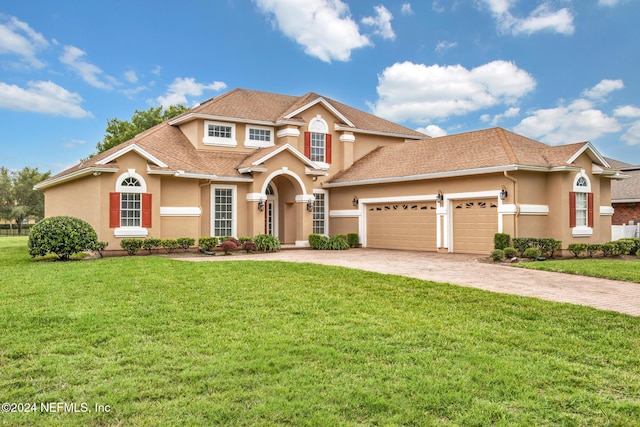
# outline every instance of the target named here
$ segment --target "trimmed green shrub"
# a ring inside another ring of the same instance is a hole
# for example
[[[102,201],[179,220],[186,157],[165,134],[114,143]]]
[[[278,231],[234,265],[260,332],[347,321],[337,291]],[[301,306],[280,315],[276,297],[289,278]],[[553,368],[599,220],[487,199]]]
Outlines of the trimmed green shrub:
[[[253,239],[252,237],[244,236],[240,236],[238,239],[239,242],[241,246],[245,244],[244,243],[249,241],[253,241]]]
[[[541,256],[541,252],[538,248],[530,247],[525,250],[523,254],[523,257],[531,259],[535,259]]]
[[[182,237],[177,239],[178,246],[186,252],[187,250],[195,244],[195,239],[186,237]]]
[[[586,252],[589,257],[593,257],[598,252],[602,251],[602,248],[600,244],[588,244],[587,243]]]
[[[505,258],[512,258],[516,256],[517,252],[515,248],[511,247],[508,247],[503,250]]]
[[[98,242],[97,235],[92,226],[88,223],[78,218],[67,216],[57,216],[43,219],[32,227],[29,236],[28,245],[30,257],[44,256],[50,253],[56,254],[60,260],[68,260],[71,255],[85,251],[94,250]]]
[[[281,248],[281,244],[278,238],[274,236],[266,234],[261,234],[256,236],[254,240],[258,249],[259,250],[265,252],[278,252]]]
[[[495,249],[495,250],[491,252],[490,256],[493,261],[496,262],[501,260],[504,259],[505,255],[504,251],[501,249]]]
[[[208,237],[203,237],[199,238],[198,242],[198,246],[203,250],[208,251],[213,251],[218,244],[219,241],[217,237],[210,236]]]
[[[541,253],[549,257],[553,257],[555,251],[560,250],[562,246],[562,242],[558,240],[551,238],[540,238],[535,240],[532,245],[540,249]]]
[[[533,246],[533,239],[531,238],[513,238],[513,247],[517,250],[519,254],[523,255],[525,250],[528,248]]]
[[[617,254],[620,255],[624,255],[628,254],[632,251],[634,247],[634,243],[633,240],[627,239],[618,239],[620,240],[609,242],[616,246]]]
[[[573,244],[569,244],[567,249],[574,254],[575,257],[579,257],[579,256],[587,251],[587,244],[581,243],[571,243]]]
[[[351,248],[352,247],[357,247],[359,243],[359,237],[358,233],[348,233],[347,236],[347,240]]]
[[[330,250],[346,250],[350,248],[346,235],[342,234],[338,234],[328,239],[325,249]]]
[[[230,254],[238,249],[238,245],[236,243],[233,239],[223,241],[220,245],[220,246],[223,251],[225,255],[232,255]]]
[[[326,246],[329,240],[330,239],[326,236],[318,234],[311,234],[308,236],[309,246],[313,249],[322,250],[326,249]]]
[[[161,245],[167,252],[168,253],[172,253],[177,249],[179,248],[179,244],[177,240],[178,239],[164,239],[161,241]]]
[[[640,251],[640,238],[625,238],[620,240],[626,241],[631,243],[629,251],[628,250],[629,255],[637,255]]]
[[[102,253],[107,246],[108,246],[108,242],[104,241],[98,241],[92,250],[98,253],[101,258],[103,257],[103,253]]]
[[[243,250],[247,253],[252,253],[256,251],[257,251],[257,246],[254,241],[248,240],[250,241],[245,241],[242,245]]]
[[[496,233],[494,236],[494,247],[495,249],[504,250],[505,248],[510,246],[510,243],[511,239],[509,234],[505,233]]]
[[[143,243],[143,239],[131,238],[125,238],[120,241],[120,245],[122,249],[126,251],[130,255],[135,255],[142,247]]]
[[[155,249],[161,246],[162,241],[161,239],[153,238],[147,238],[143,240],[142,244],[142,248],[148,251],[149,254],[151,254],[153,249]]]
[[[615,255],[616,250],[617,252],[617,247],[612,242],[608,242],[601,245],[601,249],[604,257],[609,257],[607,256]]]

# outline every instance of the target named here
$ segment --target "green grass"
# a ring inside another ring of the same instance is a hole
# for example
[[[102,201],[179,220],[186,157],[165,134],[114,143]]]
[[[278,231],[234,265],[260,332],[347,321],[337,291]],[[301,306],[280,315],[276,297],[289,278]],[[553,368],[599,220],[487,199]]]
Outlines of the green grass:
[[[64,262],[32,262],[27,256],[25,239],[0,239],[0,402],[86,402],[91,413],[0,413],[1,425],[137,426],[180,425],[418,425],[511,426],[600,425],[637,426],[640,421],[640,318],[588,308],[368,272],[307,264],[241,261],[190,263],[157,257],[143,256]],[[95,404],[110,405],[110,413],[93,412]]]
[[[526,268],[588,276],[602,278],[640,283],[640,262],[635,260],[598,259],[584,258],[579,259],[557,260],[552,260],[541,262],[532,262],[516,264],[516,266]]]

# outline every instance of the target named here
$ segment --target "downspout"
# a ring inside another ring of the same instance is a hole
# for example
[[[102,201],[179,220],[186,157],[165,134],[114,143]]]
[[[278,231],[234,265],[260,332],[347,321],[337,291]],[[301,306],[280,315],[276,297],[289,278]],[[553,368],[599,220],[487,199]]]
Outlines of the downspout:
[[[514,186],[513,193],[514,203],[516,207],[515,219],[514,224],[514,237],[519,237],[518,232],[518,219],[520,208],[517,200],[517,196],[518,182],[516,178],[509,175],[507,170],[503,171],[505,178],[506,178],[513,182]]]
[[[209,187],[212,183],[212,180],[207,180],[209,181],[199,185],[199,190],[200,188],[199,195],[199,203],[201,211],[202,212],[204,212],[202,205],[202,187],[209,185]],[[201,217],[198,225],[198,229],[199,237],[203,237],[202,230],[202,219]]]

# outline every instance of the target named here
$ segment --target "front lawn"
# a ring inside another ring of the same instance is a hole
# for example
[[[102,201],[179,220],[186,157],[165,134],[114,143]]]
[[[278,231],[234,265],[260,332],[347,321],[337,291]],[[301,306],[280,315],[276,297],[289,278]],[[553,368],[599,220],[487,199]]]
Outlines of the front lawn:
[[[559,272],[602,278],[640,283],[640,261],[634,260],[626,260],[599,258],[595,259],[589,258],[582,258],[578,259],[558,260],[550,260],[542,262],[531,262],[516,264],[516,266],[521,267],[548,271]]]
[[[356,270],[307,264],[242,261],[192,263],[149,256],[141,256],[65,262],[32,262],[27,256],[25,239],[0,239],[0,401],[36,404],[38,410],[30,413],[2,413],[1,425],[76,425],[139,426],[177,425],[501,425],[505,426],[598,425],[637,426],[640,421],[640,318],[588,308]],[[79,411],[45,411],[49,402],[75,403]],[[98,413],[95,404],[110,410]]]

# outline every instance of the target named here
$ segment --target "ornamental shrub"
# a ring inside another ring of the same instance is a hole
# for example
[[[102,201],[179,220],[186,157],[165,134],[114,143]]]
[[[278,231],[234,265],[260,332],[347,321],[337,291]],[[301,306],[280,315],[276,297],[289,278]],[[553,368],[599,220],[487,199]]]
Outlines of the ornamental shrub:
[[[245,241],[242,246],[243,250],[247,253],[252,253],[256,251],[257,251],[257,246],[254,241],[249,240],[247,241]]]
[[[510,246],[510,243],[511,239],[509,234],[505,233],[496,233],[494,236],[494,249],[504,250],[505,248]]]
[[[148,251],[149,254],[151,254],[153,249],[155,249],[161,246],[162,241],[161,239],[153,238],[147,238],[142,241],[142,248]]]
[[[173,253],[175,250],[179,248],[179,244],[177,240],[178,239],[164,239],[161,241],[161,245],[167,252],[168,253]]]
[[[631,247],[629,251],[629,255],[637,255],[640,251],[640,238],[626,238],[624,239],[619,239],[632,243]]]
[[[191,238],[183,237],[177,239],[178,246],[186,252],[187,250],[195,244],[195,239]]]
[[[602,250],[601,245],[599,244],[587,244],[586,252],[589,257],[592,257]]]
[[[611,242],[609,242],[615,245],[616,245],[617,249],[618,255],[624,255],[629,254],[633,250],[635,245],[634,244],[633,240],[629,239],[619,239],[619,240]]]
[[[316,249],[321,250],[326,249],[326,246],[329,240],[330,239],[326,236],[319,234],[310,234],[308,238],[309,244],[312,249]]]
[[[98,243],[97,234],[90,224],[78,218],[66,216],[58,216],[43,219],[32,227],[29,236],[28,245],[30,257],[44,256],[50,253],[56,254],[60,260],[67,260],[74,254],[95,249]]]
[[[512,258],[516,256],[517,252],[515,248],[511,247],[507,247],[503,250],[505,258]]]
[[[225,255],[232,255],[230,254],[238,249],[238,245],[231,239],[227,240],[226,240],[220,244],[220,246],[223,251]]]
[[[358,233],[348,233],[347,235],[347,239],[350,246],[351,247],[357,247],[359,243],[359,237]]]
[[[104,241],[98,241],[95,245],[93,249],[94,251],[98,252],[98,253],[101,259],[103,257],[103,253],[102,253],[107,246],[108,246],[108,242]]]
[[[573,244],[569,244],[567,249],[574,254],[575,257],[579,257],[579,256],[587,251],[587,244],[581,243],[571,243]]]
[[[203,237],[199,238],[198,242],[198,246],[203,250],[208,251],[213,251],[217,245],[219,241],[217,237],[214,237],[211,236],[207,237]]]
[[[338,234],[330,238],[329,238],[324,249],[331,250],[346,250],[350,248],[346,235],[342,234]]]
[[[558,240],[551,238],[542,238],[538,239],[534,239],[533,246],[539,248],[542,254],[551,257],[553,257],[555,251],[560,250],[562,246],[562,242]]]
[[[502,260],[505,256],[505,254],[503,250],[501,249],[495,249],[490,255],[491,259],[495,262]]]
[[[278,252],[281,248],[281,244],[278,238],[274,236],[266,234],[260,234],[255,237],[254,241],[258,249],[259,250],[265,252]]]
[[[240,236],[238,239],[239,242],[241,246],[245,244],[244,243],[249,241],[253,241],[253,239],[252,237],[244,236]]]
[[[120,245],[123,250],[127,251],[128,255],[134,255],[142,248],[143,244],[143,240],[134,238],[125,238],[120,241]]]
[[[525,250],[523,254],[523,257],[531,259],[535,259],[541,256],[541,252],[538,248],[530,247]]]
[[[532,240],[534,240],[531,238],[513,238],[513,247],[517,250],[519,254],[523,255],[525,250],[528,248],[533,246]]]

